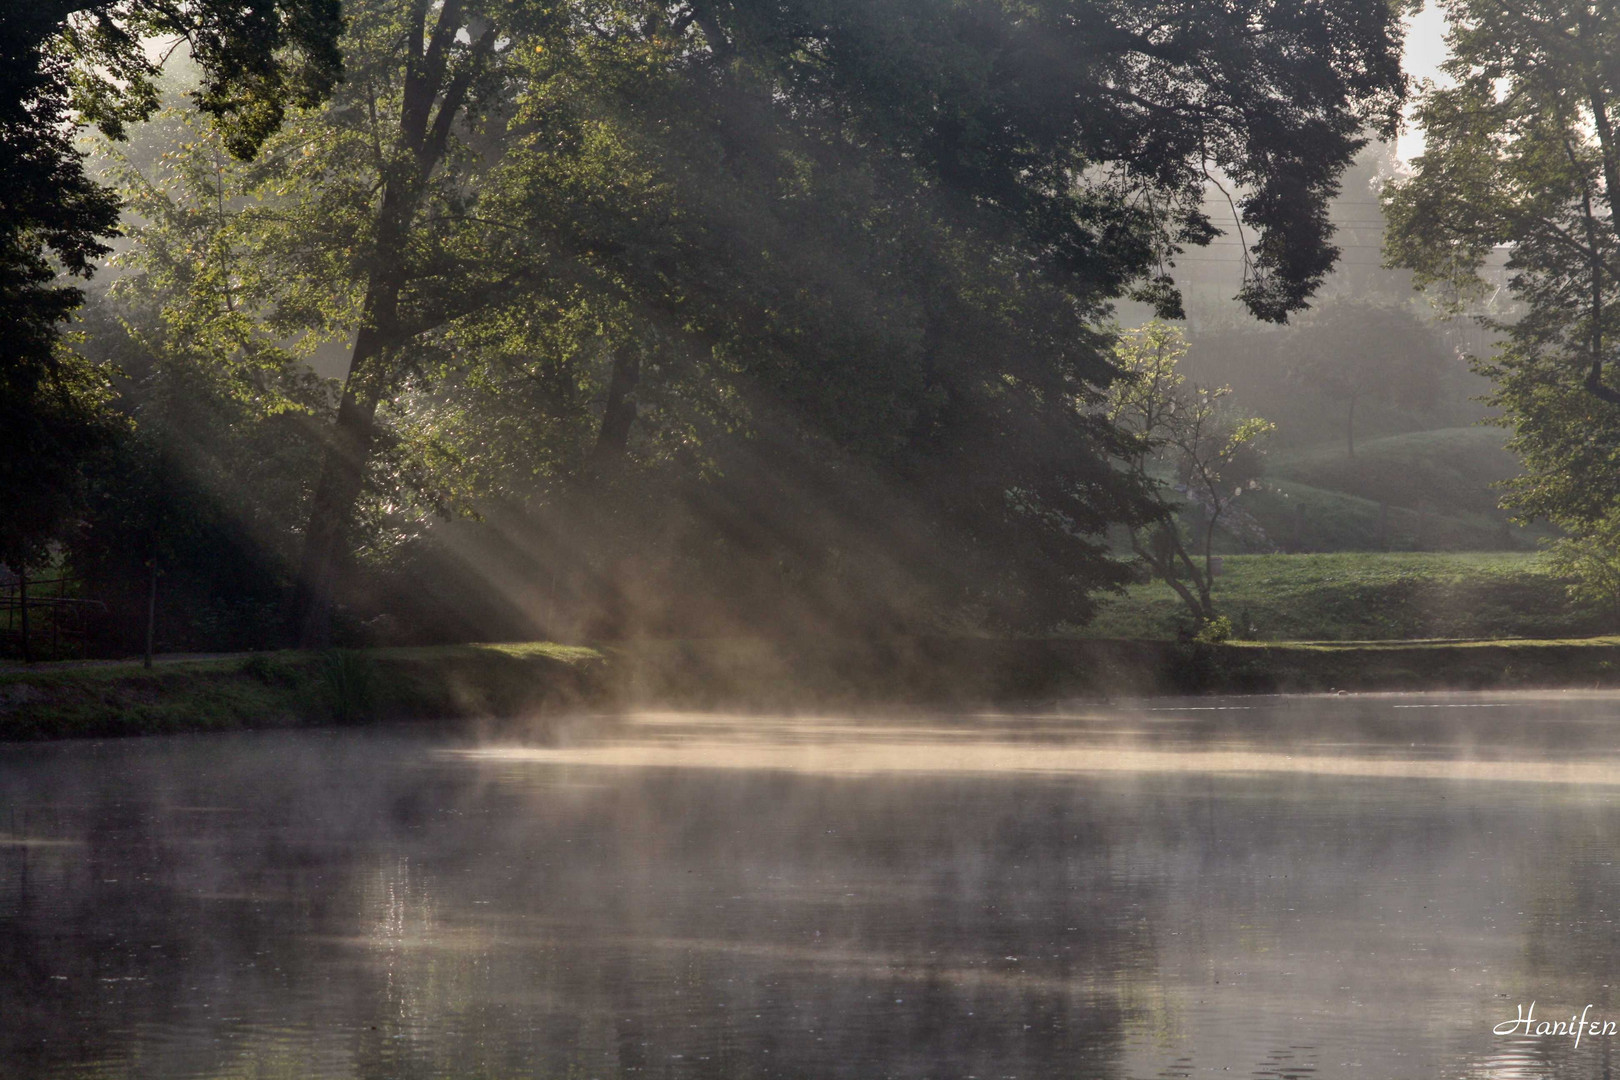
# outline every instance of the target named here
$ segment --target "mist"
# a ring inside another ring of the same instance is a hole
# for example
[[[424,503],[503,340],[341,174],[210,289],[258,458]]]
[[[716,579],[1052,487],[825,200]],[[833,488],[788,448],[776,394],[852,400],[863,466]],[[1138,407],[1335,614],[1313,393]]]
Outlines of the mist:
[[[0,9],[0,948],[0,1079],[1047,1078],[1607,1075],[1620,1018],[1612,988],[1620,759],[1620,386],[1612,373],[1620,296],[1620,154],[1611,123],[1620,14],[1602,4],[1241,0],[591,0],[72,0]]]

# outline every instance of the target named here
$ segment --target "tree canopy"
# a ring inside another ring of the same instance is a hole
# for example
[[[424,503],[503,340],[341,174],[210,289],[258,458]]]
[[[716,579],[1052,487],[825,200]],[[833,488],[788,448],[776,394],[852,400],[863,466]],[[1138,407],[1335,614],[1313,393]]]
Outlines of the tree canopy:
[[[1106,322],[1113,299],[1131,295],[1177,314],[1176,256],[1236,227],[1248,257],[1241,298],[1258,317],[1279,321],[1301,308],[1335,258],[1325,204],[1368,129],[1390,129],[1401,97],[1398,17],[1382,0],[1010,4],[995,0],[783,3],[476,0],[358,0],[345,6],[342,84],[320,81],[331,57],[293,32],[325,9],[282,7],[277,116],[227,104],[207,65],[195,101],[225,120],[210,133],[174,114],[167,149],[121,173],[137,217],[120,310],[150,371],[203,371],[208,393],[305,418],[326,463],[297,482],[304,521],[282,524],[298,545],[301,638],[324,642],[356,561],[393,522],[425,510],[484,512],[501,499],[527,508],[529,530],[559,536],[560,589],[592,594],[608,625],[630,592],[749,593],[754,610],[782,610],[790,593],[827,617],[920,625],[953,610],[1000,625],[1043,626],[1086,617],[1093,591],[1123,578],[1101,537],[1107,524],[1145,512],[1101,403],[1115,370]],[[309,397],[291,376],[318,350],[346,350],[339,392]],[[1204,208],[1211,183],[1231,192],[1232,221],[1213,221]]]
[[[1395,16],[1385,5],[1346,1],[1297,5],[1018,5],[900,1],[884,4],[588,4],[564,16],[519,5],[446,4],[423,26],[369,8],[348,48],[372,102],[350,110],[392,124],[373,145],[427,148],[374,175],[367,282],[346,397],[306,535],[306,638],[319,637],[380,405],[394,398],[421,347],[493,340],[477,324],[495,316],[533,332],[539,313],[592,309],[615,328],[592,347],[610,362],[596,447],[605,453],[655,421],[625,407],[658,396],[747,439],[746,459],[774,477],[839,460],[919,508],[924,533],[978,538],[958,554],[964,580],[983,580],[988,552],[1017,553],[1034,541],[1014,595],[1067,598],[1038,617],[1084,613],[1084,592],[1108,578],[1100,546],[1080,540],[1121,509],[1099,433],[1085,406],[1110,376],[1104,339],[1091,328],[1124,293],[1179,310],[1171,273],[1177,252],[1217,235],[1202,206],[1206,183],[1218,175],[1234,186],[1253,257],[1242,297],[1259,317],[1281,320],[1302,305],[1334,259],[1324,205],[1369,124],[1389,127],[1400,94]],[[455,274],[415,269],[414,251],[458,259]],[[1034,583],[1055,573],[1076,587],[1057,591]],[[687,441],[714,465],[718,442]],[[511,332],[498,347],[510,356],[525,349]],[[748,472],[737,458],[716,476]]]
[[[1484,276],[1489,259],[1505,254],[1516,317],[1486,321],[1501,336],[1501,346],[1478,367],[1497,382],[1492,401],[1514,433],[1509,446],[1521,456],[1526,472],[1508,488],[1507,505],[1525,518],[1547,518],[1579,533],[1599,525],[1620,507],[1620,395],[1611,370],[1616,358],[1616,303],[1620,301],[1620,150],[1611,118],[1620,78],[1614,59],[1620,46],[1620,13],[1613,4],[1447,0],[1450,85],[1424,87],[1415,110],[1427,144],[1410,177],[1391,186],[1385,199],[1391,225],[1388,260],[1416,271],[1418,283],[1458,310],[1494,288]]]
[[[82,290],[62,279],[88,278],[117,230],[120,206],[114,193],[89,177],[75,139],[87,124],[114,138],[156,110],[159,59],[147,51],[153,43],[186,44],[204,74],[195,104],[215,119],[234,153],[249,156],[278,125],[288,107],[312,107],[332,87],[341,69],[335,41],[341,25],[337,0],[270,0],[262,3],[216,0],[174,5],[146,0],[41,0],[0,7],[0,302],[7,314],[7,332],[0,340],[0,496],[9,508],[0,535],[0,560],[17,566],[36,559],[74,508],[84,459],[107,432],[102,408],[110,395],[105,376],[61,346],[60,330],[84,298]]]

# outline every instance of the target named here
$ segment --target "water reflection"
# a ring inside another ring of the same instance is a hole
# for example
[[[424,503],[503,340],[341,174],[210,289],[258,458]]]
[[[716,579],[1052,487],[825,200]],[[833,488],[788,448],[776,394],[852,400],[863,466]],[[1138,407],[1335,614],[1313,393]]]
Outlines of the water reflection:
[[[1532,1077],[1606,1075],[1613,1039],[1497,1038],[1490,1029],[1530,1000],[1549,1018],[1581,1010],[1620,1020],[1608,984],[1620,958],[1616,699],[1567,695],[1554,698],[1371,698],[1136,704],[1062,714],[869,720],[652,714],[621,719],[558,745],[456,747],[431,734],[306,733],[7,748],[0,764],[0,1077],[1014,1077],[1371,1076]]]

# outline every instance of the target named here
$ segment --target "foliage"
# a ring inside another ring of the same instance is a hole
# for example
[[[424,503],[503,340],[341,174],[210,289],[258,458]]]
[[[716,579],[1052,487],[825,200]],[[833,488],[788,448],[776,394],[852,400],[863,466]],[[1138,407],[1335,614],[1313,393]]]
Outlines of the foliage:
[[[283,641],[288,566],[296,552],[294,530],[316,456],[308,418],[330,406],[326,388],[250,319],[237,318],[247,307],[246,274],[233,274],[235,302],[198,306],[196,322],[173,317],[180,298],[207,295],[196,283],[211,278],[220,244],[208,229],[175,222],[185,187],[177,182],[161,199],[151,191],[127,189],[144,214],[133,229],[136,241],[120,259],[114,287],[95,295],[82,314],[82,348],[118,369],[116,406],[126,423],[101,448],[81,461],[85,482],[78,527],[64,541],[70,562],[91,593],[109,608],[97,625],[100,649],[124,654],[139,645],[145,629],[149,585],[157,575],[157,632],[160,645],[172,649],[263,648]],[[160,126],[137,130],[131,154],[156,156]],[[187,127],[204,153],[219,149],[216,135]],[[126,181],[132,166],[122,161],[116,174]]]
[[[48,559],[51,545],[67,537],[83,504],[86,488],[85,463],[120,435],[120,423],[107,407],[112,393],[104,372],[75,354],[62,342],[49,347],[49,360],[33,372],[0,362],[0,469],[0,564],[19,570],[30,570]]]
[[[1347,456],[1355,457],[1355,415],[1357,403],[1370,400],[1418,409],[1433,408],[1449,357],[1431,326],[1402,306],[1342,299],[1323,306],[1289,330],[1278,344],[1292,377],[1316,393],[1327,397],[1345,407],[1345,443]]]
[[[211,487],[215,481],[196,459],[197,443],[165,444],[146,428],[124,433],[87,462],[88,489],[79,527],[64,546],[74,572],[105,609],[93,628],[98,650],[126,656],[143,645],[151,578],[157,576],[156,634],[159,650],[211,650],[271,647],[283,640],[286,565],[275,556],[275,538],[256,527],[251,515],[253,488]],[[226,443],[207,446],[207,451],[246,455],[246,447]],[[239,474],[252,475],[245,460]]]
[[[1553,572],[1569,580],[1568,593],[1572,601],[1585,606],[1601,606],[1610,612],[1611,630],[1620,629],[1620,515],[1612,514],[1600,521],[1585,525],[1576,531],[1553,540],[1548,547],[1547,560]]]
[[[368,718],[375,706],[375,674],[372,663],[363,653],[350,649],[331,649],[320,653],[318,668],[323,699],[332,717],[340,723],[353,723]]]
[[[1269,421],[1233,415],[1220,404],[1231,391],[1189,384],[1177,368],[1189,349],[1181,330],[1164,322],[1152,322],[1123,334],[1114,351],[1120,373],[1106,405],[1106,416],[1131,441],[1122,456],[1128,472],[1149,495],[1154,510],[1148,518],[1130,526],[1131,548],[1151,573],[1175,590],[1203,629],[1215,618],[1212,596],[1212,548],[1217,527],[1245,492],[1259,488],[1255,443],[1273,430]],[[1200,510],[1196,533],[1185,538],[1177,515],[1183,500]],[[1196,551],[1203,553],[1203,566],[1194,561]],[[1163,475],[1168,469],[1176,478],[1174,485]]]
[[[140,216],[122,314],[161,385],[189,368],[194,392],[230,416],[209,437],[244,449],[255,431],[316,432],[317,470],[296,438],[272,498],[231,501],[232,512],[273,523],[275,554],[296,538],[302,637],[324,643],[338,602],[361,602],[353,562],[406,568],[429,515],[520,508],[524,535],[548,536],[544,569],[609,631],[625,631],[644,597],[674,594],[667,619],[699,619],[695,596],[748,619],[919,627],[950,617],[1028,628],[1086,616],[1092,592],[1121,580],[1099,537],[1108,521],[1137,513],[1134,491],[1111,468],[1117,439],[1097,409],[1112,370],[1102,322],[1114,297],[1133,294],[1175,312],[1174,258],[1217,235],[1201,198],[1211,175],[1233,185],[1252,261],[1242,297],[1264,319],[1297,312],[1334,258],[1323,206],[1368,124],[1388,128],[1400,96],[1394,11],[1376,0],[1102,5],[925,2],[643,5],[359,0],[342,39],[347,77],[324,106],[294,108],[251,165],[233,163],[234,143],[177,114],[164,119],[165,154],[127,161],[120,178]],[[350,354],[340,394],[297,384],[298,363],[339,342]]]
[[[729,504],[771,523],[744,533],[709,519],[680,534],[679,567],[778,566],[830,597],[918,596],[910,607],[975,604],[1005,623],[1082,615],[1087,592],[1112,578],[1094,534],[1123,500],[1106,470],[1107,436],[1082,407],[1109,375],[1091,320],[1132,281],[1172,305],[1151,269],[1212,232],[1195,206],[1208,167],[1253,184],[1250,224],[1269,224],[1249,296],[1259,311],[1278,318],[1311,283],[1310,265],[1332,254],[1309,219],[1364,120],[1390,107],[1388,19],[1350,3],[1324,4],[1272,30],[1302,48],[1336,44],[1367,63],[1325,73],[1233,32],[1196,57],[1191,39],[1122,24],[1118,38],[1075,36],[1056,10],[1042,14],[1066,58],[1026,53],[1032,29],[994,3],[960,14],[904,3],[900,12],[678,8],[660,17],[605,3],[579,22],[534,5],[446,5],[433,15],[380,0],[357,9],[344,45],[350,77],[327,108],[299,113],[227,197],[219,153],[188,144],[171,166],[190,193],[183,213],[155,207],[153,230],[215,238],[171,245],[206,257],[173,263],[165,321],[223,338],[208,366],[279,364],[281,342],[357,337],[323,477],[314,488],[303,575],[314,626],[341,547],[367,549],[405,502],[447,511],[516,487],[577,523],[597,522],[595,552],[638,547],[660,521],[693,521],[692,502]],[[1222,72],[1207,113],[1183,102],[1215,57]],[[1061,71],[1082,102],[1053,117],[1050,78]],[[1239,67],[1264,59],[1277,78],[1263,87],[1235,82]],[[893,508],[887,528],[854,527],[874,499]],[[919,99],[914,74],[925,74],[944,111]],[[1121,97],[1132,54],[1147,66]],[[901,537],[928,558],[894,559]]]
[[[244,658],[162,662],[148,671],[133,663],[83,666],[37,666],[28,671],[0,672],[0,741],[58,738],[109,737],[292,726],[370,719],[441,721],[453,718],[484,720],[492,715],[531,718],[540,702],[575,703],[587,697],[604,700],[603,655],[591,651],[532,641],[518,645],[360,651],[335,660],[328,655],[286,651],[254,653]]]
[[[1452,0],[1446,4],[1453,56],[1445,69],[1456,85],[1424,89],[1415,117],[1425,130],[1427,148],[1410,179],[1393,187],[1387,200],[1393,230],[1388,249],[1390,260],[1415,270],[1419,281],[1457,305],[1487,288],[1482,269],[1492,252],[1506,247],[1510,287],[1521,309],[1515,321],[1495,326],[1506,336],[1501,350],[1478,366],[1497,383],[1491,400],[1514,433],[1509,445],[1522,459],[1525,474],[1508,485],[1505,504],[1524,520],[1547,519],[1576,537],[1561,557],[1573,569],[1599,566],[1575,554],[1603,541],[1620,499],[1620,392],[1610,385],[1608,369],[1614,360],[1615,306],[1620,300],[1620,216],[1620,152],[1611,121],[1612,98],[1620,89],[1612,58],[1620,41],[1620,15],[1613,4],[1500,3],[1495,0]]]
[[[330,87],[340,68],[333,44],[339,23],[337,0],[274,0],[251,4],[222,0],[173,5],[145,0],[49,0],[0,8],[0,299],[9,323],[0,347],[0,500],[8,509],[0,535],[0,560],[17,566],[38,560],[47,544],[65,538],[83,491],[83,464],[117,424],[105,411],[110,395],[108,372],[68,353],[60,329],[83,299],[83,291],[61,279],[88,278],[118,227],[119,204],[113,193],[90,180],[74,137],[92,123],[110,137],[121,137],[129,123],[150,116],[156,105],[156,63],[145,50],[147,40],[184,40],[205,74],[196,105],[214,117],[234,153],[248,156],[279,123],[287,102],[312,106]]]

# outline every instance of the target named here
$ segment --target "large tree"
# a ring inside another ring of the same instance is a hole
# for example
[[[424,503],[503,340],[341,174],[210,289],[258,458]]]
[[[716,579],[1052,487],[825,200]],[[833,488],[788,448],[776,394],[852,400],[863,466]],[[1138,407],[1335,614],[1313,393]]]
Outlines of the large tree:
[[[1620,387],[1613,372],[1620,321],[1620,139],[1614,128],[1615,97],[1620,91],[1620,4],[1534,1],[1444,0],[1452,57],[1444,68],[1451,83],[1424,87],[1414,114],[1427,143],[1410,176],[1387,191],[1389,260],[1416,271],[1418,283],[1459,310],[1498,286],[1489,273],[1504,254],[1516,318],[1486,320],[1502,341],[1494,356],[1480,359],[1479,369],[1497,382],[1492,401],[1514,433],[1509,445],[1521,456],[1526,474],[1508,485],[1507,505],[1527,519],[1548,518],[1578,533],[1591,529],[1613,536],[1603,523],[1620,509]]]
[[[1397,16],[1382,1],[1076,4],[975,2],[578,4],[378,3],[349,51],[377,57],[338,108],[372,133],[377,156],[359,244],[357,340],[309,527],[301,590],[305,641],[323,640],[356,498],[363,490],[379,409],[398,398],[424,352],[468,331],[470,315],[502,306],[515,323],[524,289],[549,297],[530,314],[554,310],[570,287],[597,290],[638,329],[610,356],[595,463],[627,447],[661,370],[684,371],[710,417],[727,410],[754,435],[743,456],[769,472],[777,464],[888,460],[872,481],[923,498],[922,521],[964,538],[988,567],[997,548],[1050,569],[1066,550],[1099,581],[1100,552],[1070,542],[1111,512],[1098,437],[1073,420],[1109,376],[1105,341],[1084,329],[1126,292],[1178,310],[1171,272],[1177,252],[1217,235],[1201,206],[1212,177],[1231,187],[1250,259],[1242,297],[1259,317],[1281,320],[1301,306],[1335,259],[1325,205],[1368,125],[1389,129],[1400,95]]]

